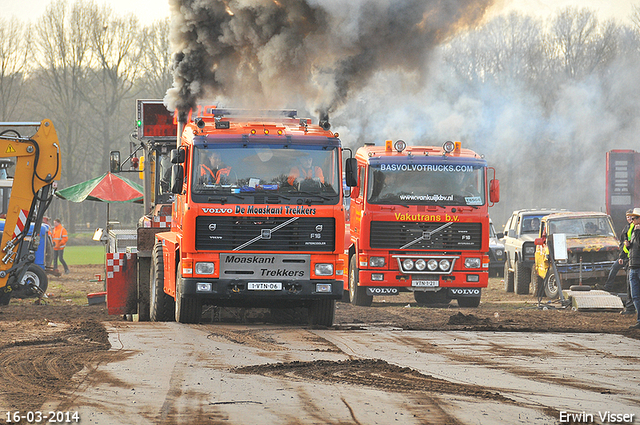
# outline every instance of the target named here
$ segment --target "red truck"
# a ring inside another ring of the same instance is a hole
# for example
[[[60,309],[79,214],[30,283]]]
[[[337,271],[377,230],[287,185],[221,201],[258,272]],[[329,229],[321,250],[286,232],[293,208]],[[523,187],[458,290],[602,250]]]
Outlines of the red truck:
[[[351,304],[370,306],[374,295],[396,295],[410,290],[419,304],[447,303],[455,298],[461,307],[478,307],[482,289],[488,285],[489,217],[488,207],[499,201],[499,182],[495,178],[495,172],[481,156],[470,150],[462,148],[460,142],[446,142],[442,147],[422,146],[407,147],[405,142],[401,141],[386,141],[385,146],[366,145],[357,150],[357,184],[351,192],[348,258],[349,264],[348,278],[345,284]]]
[[[335,301],[343,296],[344,252],[343,160],[341,142],[325,119],[314,126],[309,118],[296,118],[296,111],[247,111],[202,107],[176,132],[170,114],[144,114],[158,108],[158,101],[138,101],[139,135],[149,156],[145,161],[145,198],[145,209],[152,212],[141,219],[137,237],[137,256],[126,258],[137,261],[137,303],[140,320],[198,322],[204,305],[271,308],[308,307],[310,324],[329,326],[334,322]],[[180,136],[170,151],[165,142],[174,134]],[[350,158],[344,162],[353,166],[356,159]]]

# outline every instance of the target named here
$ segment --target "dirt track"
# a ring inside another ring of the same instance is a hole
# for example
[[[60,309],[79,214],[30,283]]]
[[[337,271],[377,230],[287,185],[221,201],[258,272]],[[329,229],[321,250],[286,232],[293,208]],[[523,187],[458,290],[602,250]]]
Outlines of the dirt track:
[[[71,274],[51,279],[49,291],[51,297],[46,305],[35,305],[33,300],[12,300],[11,304],[0,308],[0,361],[2,365],[0,384],[0,406],[7,411],[19,410],[24,411],[37,409],[47,400],[63,399],[61,390],[73,385],[71,377],[86,366],[108,363],[122,355],[110,350],[104,322],[126,323],[119,317],[109,316],[104,305],[92,306],[76,305],[73,300],[80,301],[88,293],[102,290],[104,283],[91,281],[102,271],[102,266],[74,268]],[[627,330],[635,321],[635,316],[623,316],[613,312],[575,312],[565,309],[556,309],[552,303],[547,310],[538,309],[532,297],[504,293],[500,278],[492,278],[488,290],[484,291],[482,305],[477,309],[459,309],[454,301],[446,308],[419,308],[410,294],[382,299],[376,298],[373,307],[367,308],[338,303],[334,330],[355,330],[372,326],[412,330],[463,330],[517,332],[597,332],[618,334],[638,339],[640,332]],[[346,380],[383,374],[397,376],[393,381],[399,391],[413,376],[412,370],[399,370],[394,366],[381,363],[354,362],[340,363],[325,364],[319,363],[304,372],[328,376],[344,375]],[[257,312],[227,311],[222,314],[218,311],[215,317],[221,317],[228,323],[274,321],[274,317]],[[214,312],[210,311],[204,315],[203,321],[211,320]],[[265,373],[284,373],[282,369],[261,371]],[[423,381],[428,385],[440,383]],[[297,373],[294,369],[285,373]]]

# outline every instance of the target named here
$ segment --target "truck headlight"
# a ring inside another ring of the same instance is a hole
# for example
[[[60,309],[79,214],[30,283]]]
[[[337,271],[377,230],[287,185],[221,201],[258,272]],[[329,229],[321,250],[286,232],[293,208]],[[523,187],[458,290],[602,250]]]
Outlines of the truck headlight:
[[[415,263],[415,268],[419,271],[423,271],[426,267],[426,261],[423,259],[417,259]]]
[[[214,263],[210,262],[197,262],[195,268],[195,273],[201,275],[210,275],[214,274],[215,270],[215,268]]]
[[[439,263],[439,268],[443,271],[448,271],[450,267],[451,264],[449,260],[445,259],[441,259]]]
[[[370,267],[384,267],[385,265],[385,257],[370,257],[369,263]]]
[[[329,263],[319,263],[315,264],[315,275],[318,276],[329,276],[333,275],[334,271],[334,267],[333,264]]]
[[[403,259],[402,265],[404,270],[410,270],[414,267],[414,263],[413,260],[409,259],[405,259],[404,261]]]
[[[535,246],[534,246],[529,245],[524,247],[524,253],[530,255],[535,253]]]
[[[481,266],[481,259],[479,258],[466,258],[465,261],[465,268],[480,268]]]
[[[427,266],[430,271],[434,271],[437,269],[438,265],[438,264],[437,260],[433,259],[431,259],[427,262]]]

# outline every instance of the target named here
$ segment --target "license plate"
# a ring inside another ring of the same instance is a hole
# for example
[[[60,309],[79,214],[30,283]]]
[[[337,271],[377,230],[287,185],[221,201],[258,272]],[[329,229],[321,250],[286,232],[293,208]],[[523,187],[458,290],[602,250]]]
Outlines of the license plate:
[[[248,282],[248,287],[247,285],[248,290],[271,291],[277,291],[282,290],[282,282]]]
[[[412,280],[412,286],[415,287],[438,287],[439,285],[439,281],[437,280]]]

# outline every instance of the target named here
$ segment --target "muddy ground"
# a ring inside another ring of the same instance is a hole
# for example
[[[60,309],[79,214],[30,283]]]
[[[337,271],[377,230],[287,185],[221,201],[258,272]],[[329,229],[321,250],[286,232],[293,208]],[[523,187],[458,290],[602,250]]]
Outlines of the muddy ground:
[[[105,304],[87,306],[87,293],[104,291],[104,282],[97,279],[96,275],[104,276],[104,266],[75,266],[70,273],[59,277],[49,276],[48,300],[41,303],[33,299],[13,299],[8,306],[0,306],[0,403],[6,411],[35,411],[47,400],[55,399],[63,388],[69,386],[73,375],[87,366],[91,367],[114,359],[103,322],[124,322],[123,316],[109,316]],[[555,303],[544,303],[541,307],[533,297],[504,292],[502,278],[491,278],[489,288],[483,291],[480,308],[459,308],[454,300],[447,306],[431,308],[417,306],[411,294],[375,298],[372,307],[358,307],[338,302],[334,327],[338,329],[357,329],[366,325],[402,328],[408,330],[458,330],[524,332],[569,332],[610,333],[640,339],[640,331],[627,329],[635,322],[635,315],[621,315],[617,312],[577,312]],[[265,317],[273,319],[269,314],[249,313],[237,309],[207,310],[203,316],[204,322],[221,318],[225,321],[263,321]],[[392,365],[363,362],[359,367],[368,366],[379,375],[382,367],[389,376],[395,373]]]

